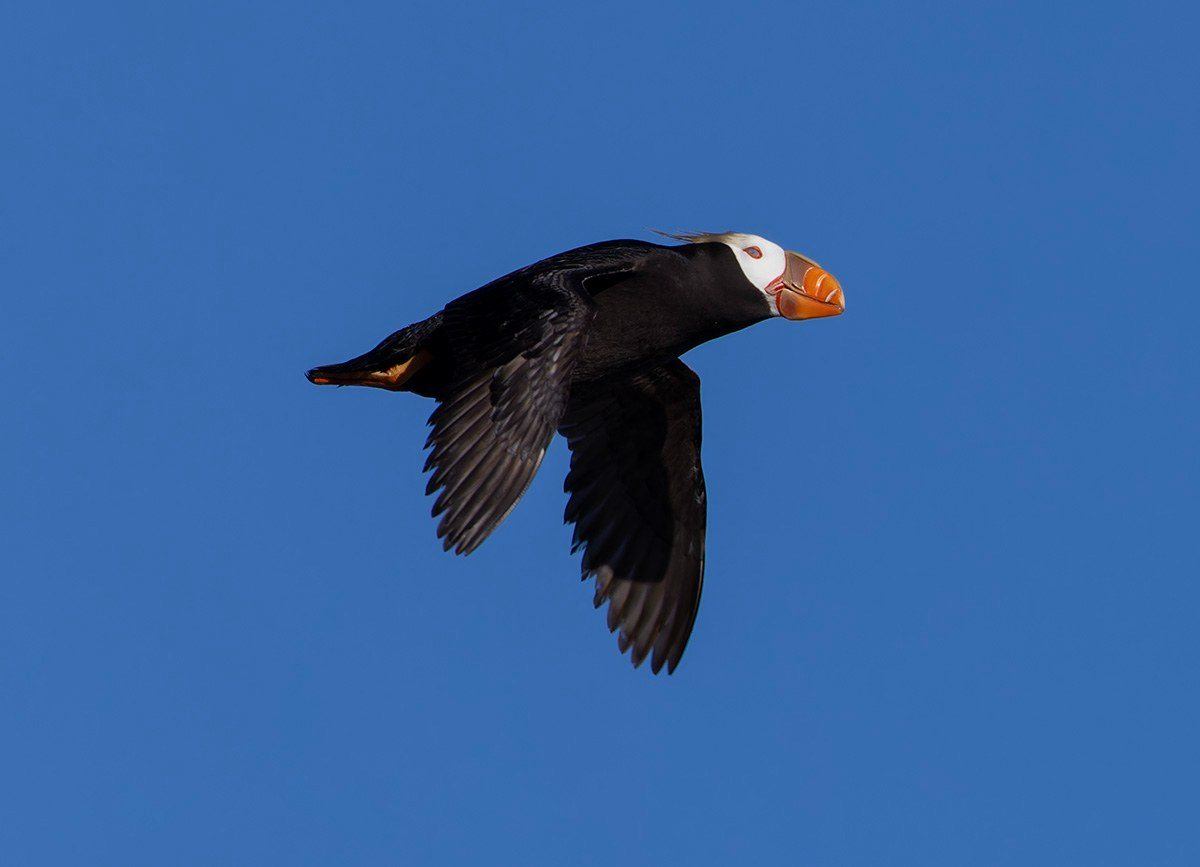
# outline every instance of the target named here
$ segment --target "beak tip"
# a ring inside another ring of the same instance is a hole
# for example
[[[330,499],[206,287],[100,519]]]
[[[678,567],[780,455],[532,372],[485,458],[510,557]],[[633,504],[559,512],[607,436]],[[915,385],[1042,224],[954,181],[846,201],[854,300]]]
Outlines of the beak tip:
[[[781,315],[791,320],[801,320],[832,317],[841,315],[845,309],[845,298],[840,284],[831,274],[815,266],[810,266],[807,270],[802,280],[789,284],[785,282],[784,288],[778,293],[777,302]]]

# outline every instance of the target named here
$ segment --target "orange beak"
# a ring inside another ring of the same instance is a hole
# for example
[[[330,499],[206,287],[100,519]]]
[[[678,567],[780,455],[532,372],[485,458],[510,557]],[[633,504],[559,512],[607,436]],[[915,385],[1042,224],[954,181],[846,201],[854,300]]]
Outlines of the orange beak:
[[[831,274],[799,254],[788,251],[785,255],[785,270],[774,286],[768,287],[768,291],[775,291],[776,302],[781,316],[791,320],[800,320],[836,316],[844,312],[845,304],[842,288],[836,278]]]

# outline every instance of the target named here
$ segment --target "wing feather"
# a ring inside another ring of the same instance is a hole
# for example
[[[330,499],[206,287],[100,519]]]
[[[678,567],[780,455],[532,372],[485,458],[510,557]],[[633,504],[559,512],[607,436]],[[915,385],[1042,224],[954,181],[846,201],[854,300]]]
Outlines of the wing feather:
[[[610,631],[618,631],[618,649],[629,653],[635,667],[650,657],[652,671],[673,671],[680,661],[695,622],[703,581],[706,499],[700,458],[701,420],[698,377],[680,361],[674,360],[649,369],[576,388],[560,427],[571,449],[571,466],[564,487],[570,495],[564,518],[574,524],[573,550],[583,547],[582,577],[595,579],[594,605],[608,604],[606,621]]]
[[[437,532],[445,548],[464,555],[478,547],[513,508],[535,476],[566,404],[571,373],[584,345],[595,307],[582,288],[580,275],[553,270],[520,279],[522,272],[473,292],[448,305],[443,316],[447,349],[457,363],[458,375],[442,394],[430,420],[427,494],[437,494],[432,513],[441,517]]]

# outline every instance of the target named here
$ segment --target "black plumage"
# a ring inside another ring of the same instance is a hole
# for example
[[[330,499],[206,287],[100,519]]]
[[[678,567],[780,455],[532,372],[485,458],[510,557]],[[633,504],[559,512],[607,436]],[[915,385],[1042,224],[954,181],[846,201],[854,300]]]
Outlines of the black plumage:
[[[770,297],[749,281],[728,245],[717,241],[668,246],[638,241],[611,241],[571,250],[509,274],[453,301],[433,317],[396,332],[362,357],[309,371],[309,379],[320,384],[358,384],[417,393],[439,401],[430,418],[427,494],[436,495],[433,511],[445,549],[468,554],[480,545],[515,506],[534,476],[556,430],[565,436],[571,453],[565,520],[574,524],[573,550],[583,549],[582,576],[595,578],[595,605],[608,602],[608,625],[637,666],[650,657],[652,670],[673,670],[682,656],[695,620],[703,580],[706,502],[700,458],[701,428],[699,379],[677,356],[697,345],[772,316]]]
[[[673,359],[576,387],[560,426],[571,451],[570,469],[564,487],[570,495],[564,519],[574,524],[573,551],[583,547],[583,576],[596,576],[595,606],[609,600],[608,627],[618,629],[621,652],[631,647],[635,667],[653,650],[652,669],[656,672],[665,664],[673,671],[684,651],[698,607],[703,577],[707,495],[700,461],[701,421],[699,378],[681,360]]]

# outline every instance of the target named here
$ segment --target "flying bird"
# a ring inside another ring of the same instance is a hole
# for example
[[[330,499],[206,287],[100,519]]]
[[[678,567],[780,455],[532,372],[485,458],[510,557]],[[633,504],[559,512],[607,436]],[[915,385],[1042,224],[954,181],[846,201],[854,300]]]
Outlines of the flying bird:
[[[306,374],[312,383],[367,386],[434,398],[438,404],[430,417],[427,494],[438,494],[432,511],[445,549],[462,555],[474,551],[512,510],[533,478],[556,431],[565,436],[570,452],[565,521],[574,524],[572,553],[582,548],[582,578],[594,578],[594,606],[608,602],[607,625],[637,667],[649,656],[653,672],[674,671],[688,643],[700,601],[704,570],[706,497],[701,461],[701,411],[699,377],[678,357],[698,345],[773,317],[798,320],[837,316],[845,309],[840,283],[813,260],[751,233],[667,235],[682,245],[615,239],[560,253],[499,278],[448,303],[440,313],[392,333],[371,351],[345,362],[314,368]]]

